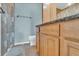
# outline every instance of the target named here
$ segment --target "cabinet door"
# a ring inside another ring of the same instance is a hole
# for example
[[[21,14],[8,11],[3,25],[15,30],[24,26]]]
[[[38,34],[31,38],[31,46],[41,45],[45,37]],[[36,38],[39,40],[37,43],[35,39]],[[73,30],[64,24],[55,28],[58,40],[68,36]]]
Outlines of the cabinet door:
[[[79,55],[79,18],[78,20],[76,19],[77,20],[67,21],[69,22],[64,22],[60,24],[61,31],[59,32],[61,33],[60,36],[60,55],[73,56],[71,55],[75,56]]]
[[[40,55],[45,56],[47,56],[47,38],[44,34],[40,34]]]
[[[36,45],[37,53],[39,53],[39,33],[37,31],[36,36]]]
[[[43,56],[43,47],[44,49],[43,45],[43,41],[44,41],[42,37],[41,36],[40,34],[40,56]]]
[[[47,56],[58,56],[59,54],[59,40],[56,38],[52,36],[44,34],[39,35],[41,36],[40,41],[40,55]]]
[[[63,49],[63,52],[61,49],[61,55],[70,56],[79,56],[79,42],[78,44],[79,41],[75,41],[75,38],[73,41],[72,38],[64,38],[63,41],[63,47],[62,45]]]
[[[58,38],[51,36],[46,36],[47,40],[47,48],[48,52],[47,55],[50,56],[58,56],[59,54],[59,42]]]

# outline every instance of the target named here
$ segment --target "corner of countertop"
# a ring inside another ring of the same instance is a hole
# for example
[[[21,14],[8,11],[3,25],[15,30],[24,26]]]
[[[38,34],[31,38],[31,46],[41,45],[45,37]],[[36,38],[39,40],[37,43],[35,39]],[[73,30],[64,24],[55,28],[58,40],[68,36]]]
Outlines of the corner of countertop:
[[[42,26],[47,24],[51,24],[59,22],[67,21],[74,20],[78,18],[79,18],[79,14],[74,14],[76,15],[73,15],[65,17],[58,19],[48,22],[41,24],[35,26],[37,27]]]

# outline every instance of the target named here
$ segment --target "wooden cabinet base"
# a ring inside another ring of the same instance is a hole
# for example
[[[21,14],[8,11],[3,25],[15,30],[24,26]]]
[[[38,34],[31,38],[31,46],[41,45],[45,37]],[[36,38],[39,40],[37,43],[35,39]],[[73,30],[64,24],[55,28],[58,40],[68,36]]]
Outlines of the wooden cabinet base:
[[[40,46],[39,44],[40,49],[39,47],[39,52],[41,56],[79,56],[79,19],[74,19],[76,20],[68,21],[59,23],[49,24],[51,25],[47,24],[43,26],[40,26],[40,40],[39,38],[40,42],[39,40]]]
[[[71,41],[67,39],[62,39],[63,41],[61,43],[63,42],[63,44],[61,44],[61,48],[62,47],[60,52],[62,53],[59,55],[63,56],[61,55],[68,56],[79,56],[79,43],[72,41]],[[75,39],[74,38],[74,40],[75,40]]]

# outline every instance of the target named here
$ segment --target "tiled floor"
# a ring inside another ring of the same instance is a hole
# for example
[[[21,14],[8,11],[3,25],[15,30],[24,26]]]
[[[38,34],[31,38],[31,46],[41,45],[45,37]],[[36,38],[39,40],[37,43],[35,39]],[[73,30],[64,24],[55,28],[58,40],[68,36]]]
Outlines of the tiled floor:
[[[30,44],[26,44],[22,45],[14,46],[7,54],[7,56],[38,56],[36,52],[36,50],[35,46],[30,46]]]

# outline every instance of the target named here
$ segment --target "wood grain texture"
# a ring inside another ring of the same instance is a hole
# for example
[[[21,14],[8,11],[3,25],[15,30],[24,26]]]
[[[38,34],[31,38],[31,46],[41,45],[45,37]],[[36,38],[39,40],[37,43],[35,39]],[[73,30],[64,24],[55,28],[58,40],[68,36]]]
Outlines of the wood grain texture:
[[[40,29],[40,55],[47,56],[58,56],[59,54],[59,24],[48,24],[50,25],[41,26]]]
[[[41,34],[40,37],[40,55],[43,56],[54,56],[59,55],[59,42],[58,38],[56,38],[52,36],[48,35],[50,36],[43,34]]]
[[[40,46],[39,48],[40,44],[40,30],[38,26],[36,29],[36,49],[39,56],[40,50],[39,52]]]
[[[79,43],[67,40],[65,38],[61,39],[63,40],[63,44],[62,48],[64,49],[61,49],[61,53],[60,51],[61,54],[59,55],[68,56],[79,56]]]
[[[59,24],[48,24],[50,25],[41,26],[40,29],[40,33],[45,33],[46,34],[59,36]]]
[[[51,36],[47,36],[47,46],[48,54],[46,55],[51,56],[58,56],[59,54],[59,39],[55,37]]]
[[[50,6],[48,4],[45,9],[44,7],[43,10],[43,23],[49,22],[50,20]]]
[[[56,13],[57,15],[56,10],[56,5],[54,3],[50,3],[45,7],[47,8],[43,8],[43,23],[49,22],[55,19],[56,19]]]
[[[51,21],[55,20],[57,15],[57,11],[58,11],[55,3],[50,3],[49,7],[50,5],[50,21]]]
[[[48,24],[41,26],[40,27],[40,40],[39,38],[40,42],[40,46],[39,44],[40,48],[39,51],[40,49],[40,55],[45,56],[79,56],[79,19],[74,19],[74,20],[62,22],[58,23],[60,22],[52,24]]]
[[[60,55],[70,56],[74,55],[72,56],[76,56],[79,55],[79,32],[78,34],[79,30],[79,26],[78,28],[79,24],[79,20],[72,20],[74,21],[70,21],[61,23],[61,33],[60,46]]]
[[[36,36],[36,46],[37,52],[39,55],[39,41],[40,43],[39,37],[39,33],[37,31]]]
[[[40,34],[40,56],[47,56],[47,40],[45,36],[46,35]]]

